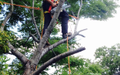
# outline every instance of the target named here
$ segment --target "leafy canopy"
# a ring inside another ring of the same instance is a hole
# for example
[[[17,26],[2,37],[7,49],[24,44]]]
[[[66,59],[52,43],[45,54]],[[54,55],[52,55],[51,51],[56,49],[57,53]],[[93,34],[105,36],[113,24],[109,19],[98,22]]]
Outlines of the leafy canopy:
[[[110,75],[115,74],[115,73],[120,71],[119,64],[120,66],[120,59],[119,61],[120,55],[120,44],[117,44],[109,48],[105,47],[101,47],[96,50],[95,54],[95,58],[98,59],[99,59],[99,65],[100,63],[102,67],[106,69],[104,73],[106,73]]]

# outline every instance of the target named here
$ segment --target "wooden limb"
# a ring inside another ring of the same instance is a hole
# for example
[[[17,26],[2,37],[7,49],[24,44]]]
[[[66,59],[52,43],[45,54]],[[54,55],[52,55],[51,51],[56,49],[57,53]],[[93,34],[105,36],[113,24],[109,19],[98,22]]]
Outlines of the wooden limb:
[[[28,59],[21,53],[17,50],[8,42],[8,45],[11,50],[12,54],[16,56],[22,63],[24,65],[27,63]]]
[[[1,31],[3,31],[6,23],[12,14],[12,13],[14,9],[14,8],[12,4],[11,9],[10,11],[4,20],[1,27]],[[13,5],[13,0],[11,0],[11,5],[12,3]]]
[[[80,16],[80,12],[82,7],[82,0],[80,1],[80,5],[77,16],[78,18]]]
[[[81,9],[83,4],[82,5],[82,0],[80,2],[80,6],[78,11],[77,18],[78,18],[79,18]],[[76,33],[78,25],[79,19],[78,19],[76,24],[75,26],[74,33]]]
[[[39,38],[41,38],[40,33],[37,26],[36,21],[34,15],[34,9],[32,9],[32,18],[34,25],[36,29],[36,33],[37,32]],[[34,0],[33,0],[32,7],[34,7]]]
[[[84,35],[80,34],[78,35],[84,37],[86,37]]]
[[[71,55],[82,51],[86,49],[84,47],[80,47],[82,48],[79,48],[75,50],[71,50],[69,51],[56,56],[53,58],[52,58],[46,62],[42,65],[41,66],[41,67],[36,70],[33,74],[34,75],[39,75],[39,73],[41,73],[45,68],[46,70],[46,66],[47,67],[53,63],[54,63],[66,57]]]
[[[33,40],[37,42],[38,44],[40,42],[34,35],[30,33],[29,35],[33,38]]]

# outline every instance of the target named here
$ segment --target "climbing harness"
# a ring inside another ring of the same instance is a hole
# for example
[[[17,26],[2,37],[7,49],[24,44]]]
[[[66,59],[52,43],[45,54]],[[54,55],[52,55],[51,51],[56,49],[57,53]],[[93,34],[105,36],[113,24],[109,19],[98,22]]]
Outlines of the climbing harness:
[[[50,5],[48,11],[44,11],[44,13],[50,13],[51,9],[52,9],[52,5]],[[54,2],[54,0],[50,0],[53,2]]]

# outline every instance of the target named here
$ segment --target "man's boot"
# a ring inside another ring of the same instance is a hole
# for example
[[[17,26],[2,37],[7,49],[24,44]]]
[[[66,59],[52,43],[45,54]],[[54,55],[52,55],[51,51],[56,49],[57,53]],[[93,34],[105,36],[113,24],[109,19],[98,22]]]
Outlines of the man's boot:
[[[67,37],[68,35],[68,37],[72,36],[72,33],[70,32],[62,35],[63,39],[66,39]]]

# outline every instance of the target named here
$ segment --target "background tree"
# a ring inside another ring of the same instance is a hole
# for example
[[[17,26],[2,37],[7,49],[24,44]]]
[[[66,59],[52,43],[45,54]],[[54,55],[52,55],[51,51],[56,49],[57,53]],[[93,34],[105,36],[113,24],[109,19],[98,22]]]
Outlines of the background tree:
[[[120,44],[117,44],[111,47],[112,48],[102,47],[98,48],[95,53],[95,58],[98,59],[99,59],[99,64],[101,64],[101,65],[105,70],[103,74],[104,75],[111,75],[115,74],[115,73],[120,71],[120,66],[119,68],[120,63],[120,59],[119,61],[120,55]]]
[[[1,29],[0,34],[0,54],[11,54],[17,57],[18,60],[14,62],[16,62],[16,63],[12,63],[11,68],[15,68],[16,71],[20,74],[22,74],[23,72],[19,69],[24,68],[25,69],[24,74],[29,75],[29,73],[35,71],[36,66],[41,67],[43,63],[47,62],[50,58],[51,60],[50,60],[53,64],[53,60],[51,58],[55,58],[52,52],[52,48],[55,51],[56,55],[66,52],[66,44],[62,43],[66,41],[66,39],[62,40],[61,39],[60,37],[50,37],[50,39],[49,40],[52,45],[47,48],[43,49],[43,47],[50,34],[52,31],[53,29],[53,34],[56,35],[59,30],[56,26],[55,28],[54,26],[56,19],[59,13],[56,13],[54,16],[52,21],[51,22],[50,26],[43,37],[43,39],[41,39],[40,35],[42,31],[43,26],[43,22],[41,18],[43,17],[42,12],[41,12],[37,10],[30,9],[7,5],[4,4],[2,7],[1,17],[0,20],[1,20],[0,23],[1,27],[0,28]],[[114,13],[117,6],[112,0],[92,0],[94,1],[85,0],[81,1],[77,0],[73,0],[75,1],[68,0],[72,7],[69,9],[67,9],[69,14],[74,12],[75,15],[77,15],[78,8],[82,6],[81,12],[80,15],[81,17],[85,17],[100,20],[104,20],[112,16],[112,13]],[[18,0],[11,1],[7,0],[0,0],[6,2],[13,4],[18,4],[27,6],[40,7],[42,6],[42,0],[26,0],[22,1]],[[19,27],[18,28],[18,32],[19,32],[23,33],[19,36],[18,35],[17,37],[18,33],[10,32],[11,30],[9,29],[15,26]],[[54,61],[55,62],[59,65],[67,64],[67,59],[65,58],[58,62]],[[79,49],[68,52],[68,53],[72,53],[80,51],[84,49],[85,48],[79,48]],[[79,31],[74,34],[68,39],[70,39],[74,38],[77,35],[79,35]],[[70,41],[68,43],[74,47],[75,41],[74,39]],[[59,7],[62,3],[62,1],[60,0],[61,3],[59,4],[58,9],[59,11]],[[17,67],[12,67],[15,65],[17,65]],[[40,73],[40,68],[36,73],[39,71]],[[20,63],[19,65],[18,63],[19,61]],[[21,23],[21,25],[18,24]],[[73,60],[75,59],[70,59]],[[20,73],[19,70],[21,71]],[[44,69],[44,71],[43,74],[45,71]],[[83,3],[83,7],[82,5]]]
[[[71,57],[70,60],[71,60],[70,65],[71,63],[70,67],[71,65],[71,75],[102,75],[102,73],[104,70],[99,64],[90,62],[90,60],[84,58],[76,57]],[[60,75],[67,75],[68,73],[68,66],[66,65],[62,65],[64,66],[61,66],[59,71],[57,72],[60,73],[62,74]]]

